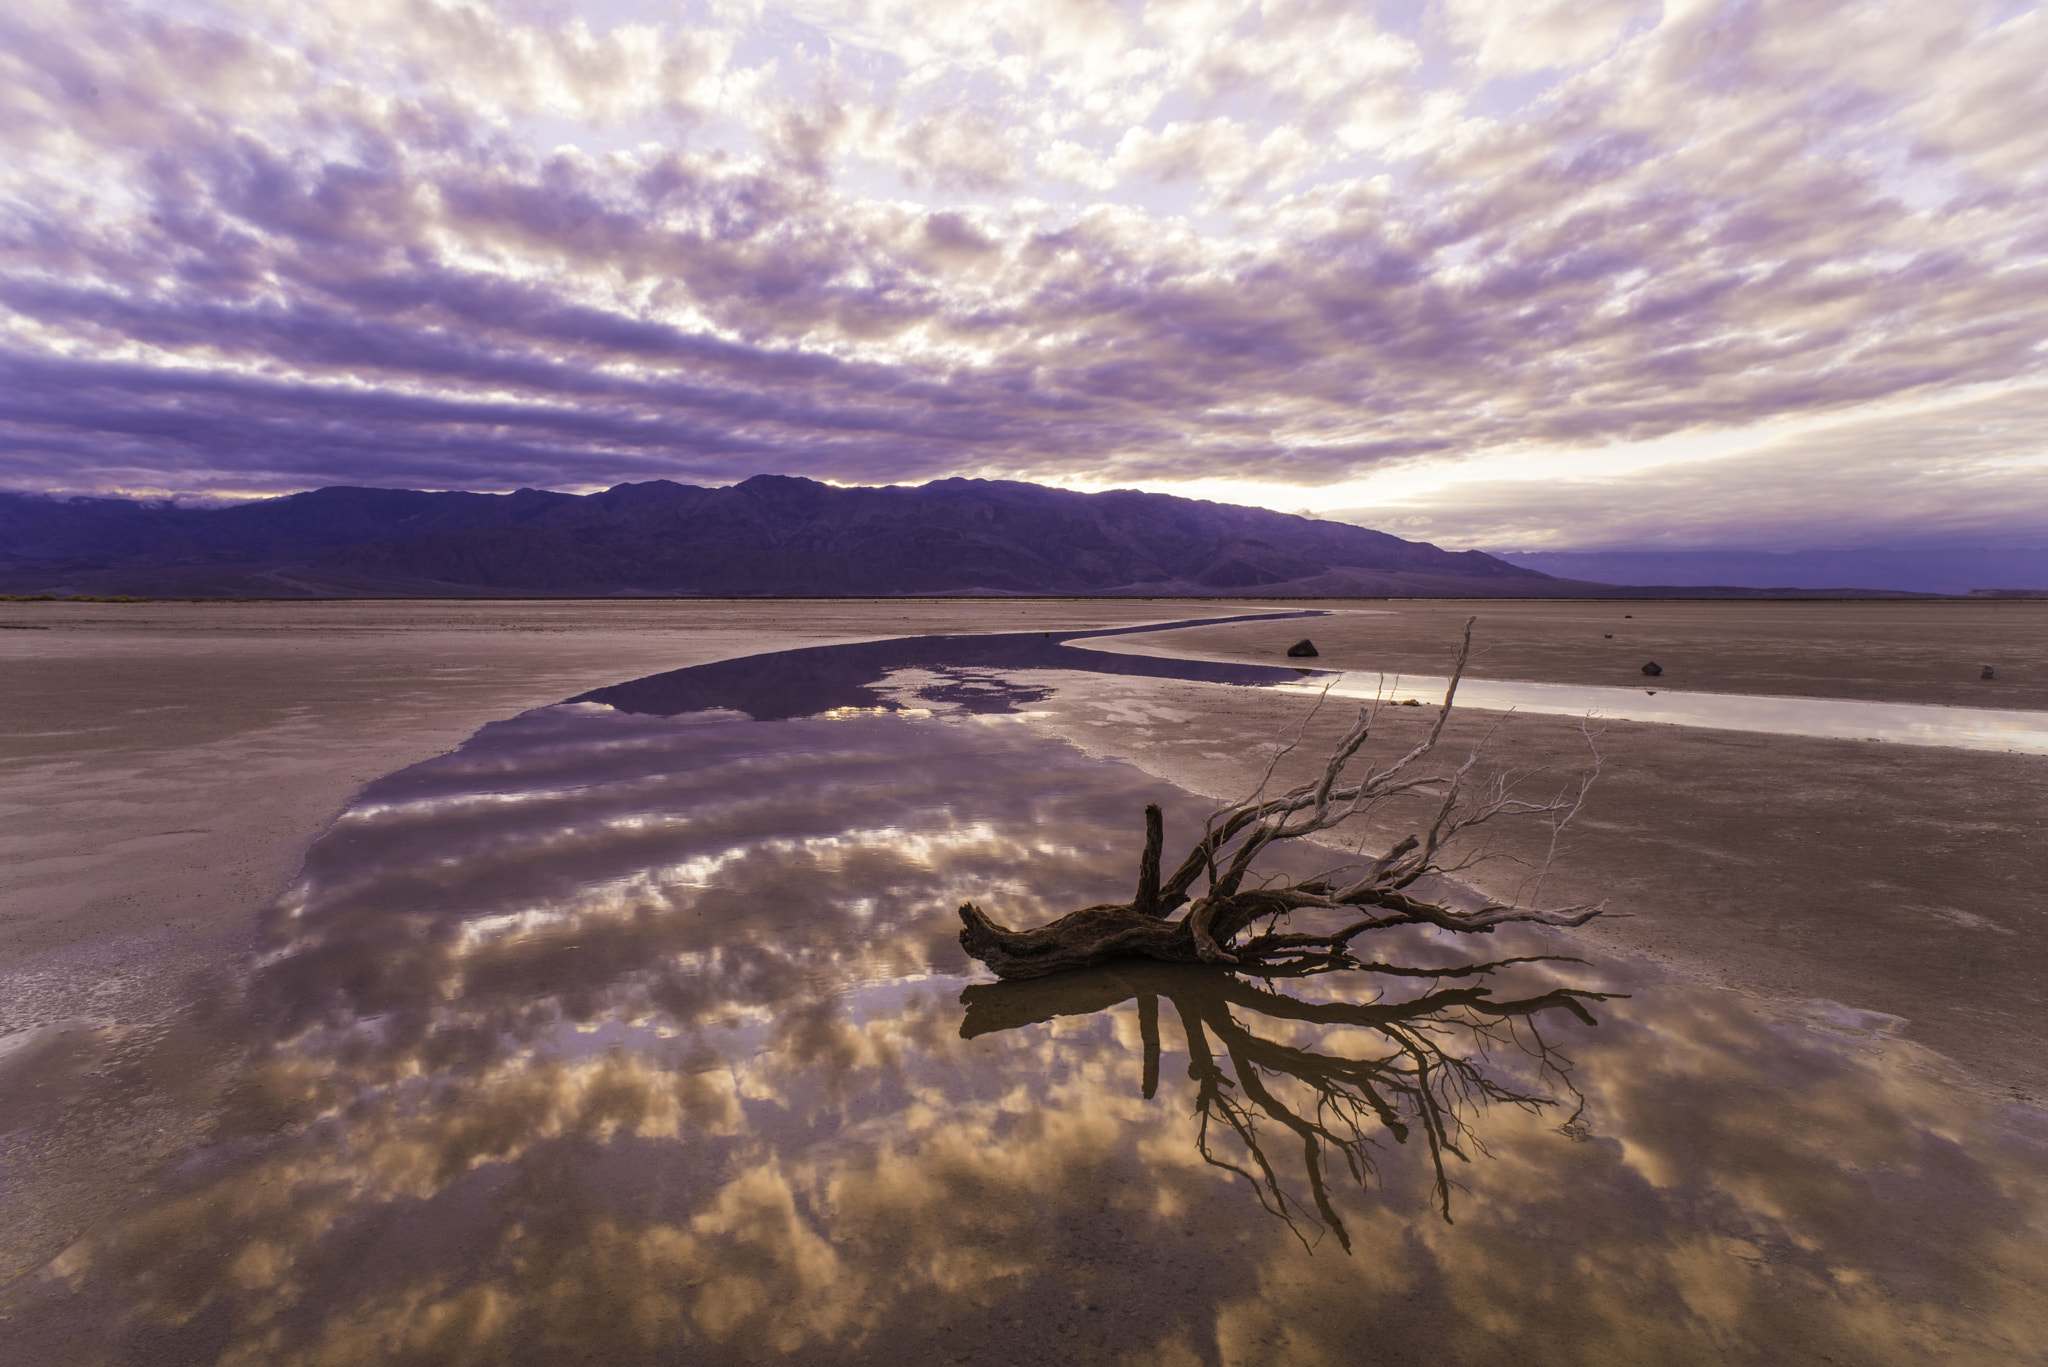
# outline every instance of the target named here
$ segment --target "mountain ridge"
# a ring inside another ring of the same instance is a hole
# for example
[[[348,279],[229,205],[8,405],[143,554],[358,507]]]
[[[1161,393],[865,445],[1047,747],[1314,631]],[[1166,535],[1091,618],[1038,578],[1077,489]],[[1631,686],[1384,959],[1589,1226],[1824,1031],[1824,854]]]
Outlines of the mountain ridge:
[[[196,509],[123,500],[0,494],[0,580],[16,591],[79,586],[114,592],[118,583],[240,579],[262,596],[461,593],[486,595],[871,596],[941,593],[1019,594],[1226,593],[1275,588],[1350,571],[1352,577],[1536,584],[1549,578],[1478,552],[1453,552],[1352,525],[1138,491],[1086,494],[1016,482],[949,479],[918,486],[840,487],[794,476],[762,475],[720,489],[649,480],[582,496],[527,488],[503,494],[332,487],[224,508]]]
[[[1134,490],[1083,493],[1020,482],[951,478],[916,486],[835,486],[796,476],[766,474],[716,489],[655,479],[582,495],[528,488],[504,494],[333,486],[220,509],[129,500],[0,492],[0,591],[210,597],[872,597],[942,595],[1229,597],[1624,597],[1615,586],[1562,579],[1477,551],[1449,551],[1352,524]],[[1761,596],[1751,589],[1629,589],[1626,596]]]

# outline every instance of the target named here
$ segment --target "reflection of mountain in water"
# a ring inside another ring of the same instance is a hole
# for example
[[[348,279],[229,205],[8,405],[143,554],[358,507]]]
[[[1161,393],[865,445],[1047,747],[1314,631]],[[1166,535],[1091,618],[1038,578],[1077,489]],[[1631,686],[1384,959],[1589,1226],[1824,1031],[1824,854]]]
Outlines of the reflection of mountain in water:
[[[1295,1226],[1298,1215],[1323,1224],[1350,1250],[1350,1235],[1330,1199],[1330,1164],[1340,1157],[1352,1178],[1364,1185],[1375,1169],[1373,1153],[1380,1133],[1404,1145],[1414,1134],[1428,1155],[1440,1210],[1451,1218],[1448,1158],[1463,1161],[1484,1147],[1474,1126],[1475,1110],[1496,1102],[1537,1110],[1555,1105],[1557,1097],[1512,1083],[1500,1071],[1502,1050],[1519,1051],[1536,1081],[1579,1101],[1567,1078],[1569,1067],[1537,1028],[1542,1012],[1562,1009],[1590,1028],[1595,1022],[1585,1005],[1613,995],[1560,987],[1506,1000],[1495,999],[1486,977],[1538,959],[1424,969],[1374,965],[1369,972],[1396,979],[1464,980],[1463,986],[1437,987],[1405,1000],[1313,1000],[1202,967],[1139,962],[1033,980],[979,984],[965,990],[963,1038],[1104,1010],[1135,1000],[1143,1052],[1143,1095],[1150,1100],[1159,1087],[1161,998],[1175,1008],[1197,1093],[1197,1146],[1204,1160],[1246,1178],[1268,1210]],[[1297,1145],[1310,1204],[1293,1196],[1271,1151],[1277,1143]],[[1359,990],[1371,980],[1366,973],[1344,972],[1339,989]]]

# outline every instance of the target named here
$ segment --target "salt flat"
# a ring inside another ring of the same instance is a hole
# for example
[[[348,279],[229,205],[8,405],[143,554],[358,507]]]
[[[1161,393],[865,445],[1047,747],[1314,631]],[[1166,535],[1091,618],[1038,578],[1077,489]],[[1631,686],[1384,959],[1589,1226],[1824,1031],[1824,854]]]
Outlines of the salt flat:
[[[457,747],[483,725],[614,681],[736,655],[902,634],[1093,629],[1296,604],[960,601],[20,605],[2,609],[5,684],[9,739],[0,785],[8,823],[0,1035],[12,1138],[0,1165],[0,1283],[44,1265],[135,1189],[138,1177],[217,1142],[222,1115],[260,1134],[289,1099],[254,1094],[229,1053],[185,1045],[232,1002],[260,914],[361,784]],[[2048,758],[1611,722],[1596,728],[1604,775],[1545,879],[1543,901],[1606,900],[1615,917],[1543,938],[1547,953],[1618,951],[1653,961],[1668,975],[1767,997],[1763,1015],[1794,1018],[1874,1055],[1897,1033],[1947,1054],[1898,1053],[1892,1066],[2009,1101],[2042,1094],[2040,986],[2026,947],[2042,927]],[[1479,604],[1480,671],[1496,677],[1615,684],[1649,642],[1677,684],[1815,696],[2039,706],[2041,608],[2031,605],[1810,604]],[[1301,736],[1278,777],[1311,764],[1355,705],[1220,684],[1063,672],[1036,677],[1014,722],[1211,797],[1243,795],[1278,737]],[[1307,634],[1339,669],[1440,674],[1469,610],[1464,604],[1369,602],[1311,620],[1255,621],[1087,641],[1087,646],[1285,665],[1285,646]],[[1470,711],[1453,721],[1454,747],[1483,740],[1539,794],[1570,781],[1592,752],[1573,719]],[[1506,833],[1471,879],[1486,891],[1511,892],[1544,860],[1544,836]],[[964,776],[970,788],[1008,782],[1026,802],[1094,772],[1077,759],[1032,781]],[[1090,817],[1048,845],[1113,851],[1125,837],[1113,818]],[[1387,709],[1379,741],[1398,751],[1434,720],[1429,707]],[[542,818],[509,843],[492,827],[473,860],[543,846],[556,829]],[[362,903],[394,927],[381,955],[407,953],[404,897]],[[1681,998],[1667,997],[1657,1030],[1687,1036]],[[326,859],[349,863],[347,821],[325,840]],[[470,749],[479,794],[493,791],[488,757]],[[358,802],[353,820],[367,833],[384,817]],[[323,933],[307,927],[301,950],[317,961]],[[1181,800],[1173,822],[1185,829],[1200,807]],[[586,789],[540,785],[550,803]],[[1039,838],[1017,817],[1020,853]],[[356,973],[337,961],[331,992]]]

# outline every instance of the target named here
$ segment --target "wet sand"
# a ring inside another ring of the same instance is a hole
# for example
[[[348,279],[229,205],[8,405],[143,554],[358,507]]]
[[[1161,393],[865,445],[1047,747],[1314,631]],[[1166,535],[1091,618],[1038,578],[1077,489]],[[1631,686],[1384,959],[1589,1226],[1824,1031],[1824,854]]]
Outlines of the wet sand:
[[[0,884],[0,1031],[86,1021],[101,1055],[72,1054],[60,1034],[9,1062],[44,1080],[38,1112],[60,1113],[70,1077],[119,1064],[120,1038],[192,1003],[185,982],[227,962],[246,942],[256,912],[290,880],[311,841],[362,783],[455,747],[483,724],[608,683],[732,655],[916,632],[1077,629],[1280,607],[1258,603],[968,602],[5,605],[0,621],[49,629],[0,632],[8,742],[0,779],[6,861]],[[1683,977],[1756,991],[1810,1016],[1812,998],[1905,1018],[1899,1031],[1960,1061],[1985,1085],[2022,1099],[2048,1093],[2042,986],[2028,946],[2048,925],[2048,759],[1609,723],[1600,739],[1606,773],[1545,885],[1555,900],[1606,899],[1616,917],[1582,931],[1603,944],[1652,956]],[[1605,683],[1654,650],[1674,687],[2041,707],[2048,604],[1479,604],[1486,676]],[[1254,782],[1270,738],[1308,711],[1308,701],[1207,685],[1063,675],[1038,724],[1202,794],[1237,794]],[[179,1150],[207,1106],[208,1060],[193,1059],[190,1079],[136,1078],[125,1112],[29,1119],[45,1147],[8,1157],[1,1187],[33,1170],[42,1197],[7,1213],[8,1275],[57,1249],[100,1208],[109,1184]],[[1305,633],[1324,647],[1320,665],[1441,672],[1464,605],[1365,603],[1356,616],[1165,633],[1117,645],[1270,663]],[[1520,717],[1496,739],[1496,752],[1516,765],[1576,772],[1585,741],[1564,719]],[[1334,707],[1312,722],[1299,758],[1347,711]],[[1388,718],[1389,740],[1427,723],[1419,709]],[[1458,724],[1462,742],[1494,719],[1473,713]],[[1541,854],[1524,839],[1500,850],[1529,862]],[[1996,694],[1974,677],[1983,662],[1997,666]],[[1478,879],[1521,877],[1507,862]]]
[[[0,1290],[0,1333],[14,1362],[33,1363],[701,1363],[992,1362],[1574,1364],[2040,1362],[2048,1265],[2048,1115],[1956,1091],[1948,1065],[1867,1010],[1783,1007],[1671,980],[1643,957],[1520,926],[1477,941],[1413,927],[1372,936],[1372,967],[1268,983],[1143,964],[992,984],[961,953],[954,908],[972,898],[1020,924],[1129,892],[1137,812],[1154,800],[1183,840],[1209,803],[1135,765],[1097,762],[1060,738],[1149,751],[1159,765],[1244,761],[1285,707],[1230,721],[1209,691],[1162,696],[1160,678],[1285,676],[1272,667],[1172,665],[1014,637],[859,646],[696,667],[486,725],[454,752],[373,781],[330,824],[241,957],[163,1024],[88,1022],[18,1052],[6,1075],[0,1206],[27,1271]],[[1380,743],[1399,749],[1434,719],[1424,706],[1383,716]],[[1328,865],[1328,851],[1285,845],[1265,870],[1300,878]],[[1232,753],[1212,746],[1239,723],[1254,740]]]

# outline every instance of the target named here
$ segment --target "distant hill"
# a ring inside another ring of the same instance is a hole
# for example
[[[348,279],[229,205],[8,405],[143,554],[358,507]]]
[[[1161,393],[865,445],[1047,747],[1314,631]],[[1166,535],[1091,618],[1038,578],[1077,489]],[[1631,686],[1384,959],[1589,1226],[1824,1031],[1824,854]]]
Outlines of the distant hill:
[[[1721,585],[1768,589],[1818,590],[1848,588],[1932,594],[1962,595],[1987,590],[2048,590],[2048,549],[1990,549],[1969,547],[1863,548],[1778,552],[1727,550],[1494,552],[1505,561],[1569,579],[1682,586]]]
[[[1084,494],[1021,483],[950,479],[915,487],[842,488],[800,478],[763,475],[723,489],[661,481],[627,485],[584,496],[528,489],[504,495],[336,487],[213,510],[116,499],[0,494],[0,591],[155,596],[325,597],[1086,595],[1312,597],[1595,597],[1643,592],[1555,578],[1476,551],[1452,552],[1345,523],[1135,491]],[[1754,596],[1749,590],[1690,589],[1665,593]]]
[[[582,496],[528,489],[505,495],[336,487],[225,508],[181,508],[159,503],[0,494],[0,586],[11,592],[338,596],[1103,594],[1478,594],[1531,591],[1549,578],[1477,552],[1454,553],[1358,527],[1247,508],[1127,491],[1085,494],[1019,483],[948,479],[918,487],[840,488],[801,478],[764,475],[718,490],[655,480]]]

